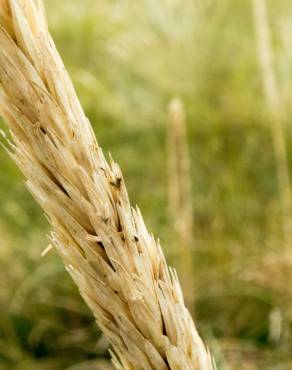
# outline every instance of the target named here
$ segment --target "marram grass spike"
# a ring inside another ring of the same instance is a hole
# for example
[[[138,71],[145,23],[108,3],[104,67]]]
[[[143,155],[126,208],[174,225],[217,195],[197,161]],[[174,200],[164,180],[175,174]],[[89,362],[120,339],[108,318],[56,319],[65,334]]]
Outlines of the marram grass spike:
[[[85,116],[68,75],[48,31],[43,4],[38,0],[0,0],[0,112],[10,129],[12,140],[9,152],[25,176],[27,186],[48,217],[52,226],[51,243],[60,254],[68,271],[76,283],[82,296],[94,314],[98,324],[113,347],[112,361],[116,369],[140,370],[210,370],[214,368],[211,358],[197,332],[189,313],[185,307],[181,289],[175,272],[168,268],[160,245],[147,230],[139,209],[131,208],[121,172],[117,164],[112,161],[108,163],[97,143],[90,124]]]

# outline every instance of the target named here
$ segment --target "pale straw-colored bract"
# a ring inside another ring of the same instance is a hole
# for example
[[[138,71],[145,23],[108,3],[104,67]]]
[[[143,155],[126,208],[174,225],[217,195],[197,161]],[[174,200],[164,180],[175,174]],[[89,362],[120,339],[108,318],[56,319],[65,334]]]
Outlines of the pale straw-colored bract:
[[[188,311],[185,307],[180,285],[175,272],[168,268],[159,243],[146,229],[140,211],[131,207],[121,172],[117,164],[112,161],[109,165],[96,141],[90,124],[85,116],[68,75],[47,29],[45,13],[42,3],[36,0],[0,0],[0,104],[1,114],[8,125],[12,136],[9,153],[23,172],[27,186],[48,217],[52,226],[51,243],[59,252],[67,269],[76,283],[81,294],[96,317],[99,326],[113,347],[112,359],[116,369],[147,370],[155,369],[210,370],[214,368],[211,358],[200,338]]]

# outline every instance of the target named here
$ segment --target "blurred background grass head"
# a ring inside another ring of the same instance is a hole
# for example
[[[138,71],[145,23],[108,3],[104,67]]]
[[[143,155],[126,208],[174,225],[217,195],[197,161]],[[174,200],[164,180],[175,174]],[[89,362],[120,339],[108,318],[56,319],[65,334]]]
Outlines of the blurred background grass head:
[[[190,166],[193,242],[191,247],[192,259],[193,291],[185,294],[194,297],[194,310],[198,327],[216,357],[219,369],[292,369],[291,327],[292,323],[291,283],[292,277],[292,245],[288,244],[290,231],[283,227],[285,220],[290,220],[289,210],[284,212],[281,197],[283,185],[279,172],[281,166],[292,169],[291,75],[292,63],[292,2],[266,0],[271,67],[280,101],[279,114],[271,111],[265,92],[263,66],[260,62],[257,21],[254,11],[257,1],[203,0],[142,0],[138,2],[122,0],[46,0],[46,4],[51,32],[75,85],[87,115],[92,123],[100,145],[118,161],[124,173],[132,202],[140,206],[150,229],[160,238],[171,264],[179,268],[178,238],[169,209],[168,186],[170,180],[167,145],[168,129],[168,104],[177,95],[184,105]],[[64,269],[57,255],[53,252],[41,259],[40,255],[47,245],[46,236],[48,225],[40,210],[24,187],[21,175],[5,153],[0,152],[0,369],[38,369],[71,370],[108,369],[107,343],[98,333],[90,314]],[[274,125],[280,125],[284,137],[285,163],[275,155]]]

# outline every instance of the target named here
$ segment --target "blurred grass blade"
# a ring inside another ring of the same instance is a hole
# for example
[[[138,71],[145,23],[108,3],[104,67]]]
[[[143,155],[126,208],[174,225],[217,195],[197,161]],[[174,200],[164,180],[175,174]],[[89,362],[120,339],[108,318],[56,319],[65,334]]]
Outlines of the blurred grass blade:
[[[187,131],[184,107],[181,99],[175,98],[170,102],[168,110],[168,123],[167,127],[168,149],[168,180],[169,196],[168,194],[170,215],[174,232],[174,246],[172,250],[176,258],[176,264],[181,281],[188,307],[193,311],[194,299],[193,266],[192,248],[194,243],[193,232],[193,223],[192,190],[190,160],[187,138]]]
[[[253,6],[254,20],[257,42],[259,64],[262,77],[263,90],[265,95],[266,103],[267,119],[270,124],[277,168],[279,190],[283,221],[284,244],[287,248],[291,243],[292,199],[287,154],[283,121],[283,109],[279,89],[277,85],[276,76],[273,62],[273,52],[271,38],[271,32],[269,23],[268,10],[266,0],[253,0]]]

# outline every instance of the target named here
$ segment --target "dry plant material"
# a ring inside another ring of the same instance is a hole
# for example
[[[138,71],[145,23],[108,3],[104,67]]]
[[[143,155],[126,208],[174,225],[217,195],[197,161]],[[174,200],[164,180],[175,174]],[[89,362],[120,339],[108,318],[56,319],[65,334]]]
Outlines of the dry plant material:
[[[178,97],[170,101],[168,112],[168,124],[167,128],[168,148],[168,170],[169,206],[171,219],[174,231],[174,248],[172,249],[177,261],[176,265],[181,280],[185,298],[188,307],[193,310],[194,298],[193,263],[192,252],[194,242],[193,229],[192,183],[191,178],[189,149],[187,139],[187,131],[184,106],[182,102]]]
[[[98,145],[90,124],[85,116],[68,75],[48,31],[43,4],[37,0],[0,0],[0,105],[1,113],[10,129],[12,140],[9,153],[24,174],[27,186],[48,217],[52,226],[50,241],[60,254],[68,271],[76,283],[82,296],[94,314],[98,324],[113,347],[112,360],[116,369],[139,370],[167,370],[209,370],[214,368],[210,356],[198,334],[188,311],[185,307],[180,285],[175,272],[168,267],[159,243],[146,229],[140,211],[131,207],[121,171],[115,162],[108,163]]]

